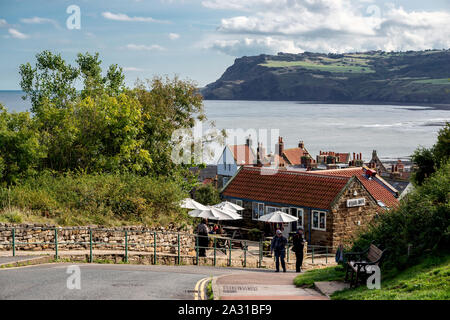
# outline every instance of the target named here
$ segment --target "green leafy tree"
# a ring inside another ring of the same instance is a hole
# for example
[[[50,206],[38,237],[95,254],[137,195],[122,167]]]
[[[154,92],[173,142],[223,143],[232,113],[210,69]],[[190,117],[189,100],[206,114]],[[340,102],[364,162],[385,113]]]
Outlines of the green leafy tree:
[[[429,149],[425,148],[418,148],[411,157],[416,166],[415,171],[412,176],[414,184],[420,185],[438,169],[440,168],[442,164],[447,162],[450,157],[450,123],[446,123],[446,125],[439,131],[438,138],[436,143],[433,147]]]
[[[39,167],[39,162],[45,155],[45,149],[40,145],[38,132],[35,129],[32,120],[28,112],[14,113],[8,113],[4,107],[0,104],[0,183],[13,184],[19,181],[20,178],[36,174]]]
[[[214,187],[211,183],[207,183],[207,184],[202,185],[195,190],[195,193],[194,198],[199,202],[205,205],[212,205],[217,204],[221,202],[220,195],[218,189]]]

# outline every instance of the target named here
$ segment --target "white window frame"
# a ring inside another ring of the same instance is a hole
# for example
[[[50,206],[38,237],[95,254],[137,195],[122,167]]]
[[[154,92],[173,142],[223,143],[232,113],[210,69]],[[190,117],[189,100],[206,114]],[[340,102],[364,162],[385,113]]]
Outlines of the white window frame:
[[[311,228],[314,230],[322,231],[326,231],[326,224],[327,212],[325,211],[316,210],[312,210],[311,217]],[[320,228],[320,218],[321,214],[324,214],[324,228]],[[317,215],[317,227],[314,226],[314,216]]]
[[[236,205],[243,207],[243,201],[242,200],[236,199],[235,202]]]
[[[347,202],[347,207],[355,207],[364,206],[365,204],[365,198],[357,198],[353,199],[348,199]]]
[[[265,207],[264,203],[255,201],[253,202],[252,203],[252,220],[258,220],[261,216],[265,214]],[[256,218],[254,214],[255,206],[258,214],[258,215]],[[262,209],[262,210],[259,209],[263,208]]]

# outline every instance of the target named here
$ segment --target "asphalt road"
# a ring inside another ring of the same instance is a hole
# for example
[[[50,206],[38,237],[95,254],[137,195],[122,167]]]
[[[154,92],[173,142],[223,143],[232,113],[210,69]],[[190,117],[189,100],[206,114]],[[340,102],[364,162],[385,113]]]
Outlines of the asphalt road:
[[[57,263],[6,269],[0,269],[0,299],[48,299],[52,300],[65,299],[186,299],[193,299],[195,286],[198,281],[206,277],[216,276],[236,272],[236,269],[195,266],[157,266],[135,265],[91,264],[79,264],[81,289],[68,289],[67,283],[72,274],[67,273],[68,267],[75,264]],[[249,272],[240,269],[239,272]],[[69,281],[72,285],[77,282]]]

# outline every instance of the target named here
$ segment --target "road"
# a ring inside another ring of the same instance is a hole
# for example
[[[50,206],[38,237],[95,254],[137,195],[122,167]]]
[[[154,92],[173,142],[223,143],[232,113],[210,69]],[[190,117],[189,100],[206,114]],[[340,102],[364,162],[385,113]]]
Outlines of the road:
[[[195,284],[203,278],[234,273],[256,272],[253,270],[248,270],[225,268],[218,268],[203,266],[160,266],[113,264],[77,264],[80,268],[80,281],[81,289],[68,289],[67,284],[68,278],[72,275],[67,273],[68,267],[75,264],[61,263],[56,263],[6,269],[0,269],[0,299],[47,299],[51,300],[66,299],[166,299],[193,299]]]

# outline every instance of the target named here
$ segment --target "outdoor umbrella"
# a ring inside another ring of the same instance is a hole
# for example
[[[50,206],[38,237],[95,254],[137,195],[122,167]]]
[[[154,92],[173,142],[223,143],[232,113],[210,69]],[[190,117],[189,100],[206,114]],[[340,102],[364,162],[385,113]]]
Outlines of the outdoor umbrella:
[[[222,209],[227,209],[231,211],[239,211],[244,210],[244,208],[236,204],[226,201],[225,201],[218,204],[214,205],[214,207]]]
[[[259,221],[261,221],[273,223],[288,223],[293,222],[298,220],[298,218],[281,211],[276,211],[264,215],[259,218]]]
[[[182,200],[180,204],[181,209],[182,208],[191,209],[198,209],[203,210],[207,209],[207,206],[203,205],[200,203],[190,198],[185,198],[187,199]]]
[[[210,220],[238,220],[243,218],[240,215],[235,212],[229,210],[217,208],[212,206],[207,206],[207,208],[202,210],[203,209],[198,209],[190,211],[189,214],[192,217],[200,218],[204,218]]]

